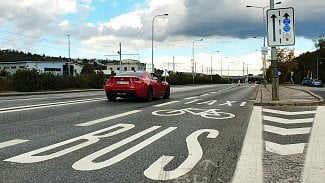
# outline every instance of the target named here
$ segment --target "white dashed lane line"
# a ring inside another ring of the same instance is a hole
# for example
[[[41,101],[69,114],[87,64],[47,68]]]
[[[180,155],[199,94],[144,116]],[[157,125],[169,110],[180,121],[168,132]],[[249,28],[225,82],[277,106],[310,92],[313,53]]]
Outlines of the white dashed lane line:
[[[12,140],[0,143],[0,149],[3,148],[15,145],[29,141],[30,140],[15,139],[13,140]]]

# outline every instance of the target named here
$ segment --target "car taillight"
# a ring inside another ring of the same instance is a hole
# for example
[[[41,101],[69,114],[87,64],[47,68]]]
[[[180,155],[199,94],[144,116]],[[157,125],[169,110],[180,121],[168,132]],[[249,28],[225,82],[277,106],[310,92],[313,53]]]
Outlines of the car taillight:
[[[138,78],[134,78],[134,80],[133,80],[135,84],[143,84],[144,83],[142,79]]]
[[[110,78],[106,80],[106,83],[107,85],[112,83],[113,82],[111,78]]]

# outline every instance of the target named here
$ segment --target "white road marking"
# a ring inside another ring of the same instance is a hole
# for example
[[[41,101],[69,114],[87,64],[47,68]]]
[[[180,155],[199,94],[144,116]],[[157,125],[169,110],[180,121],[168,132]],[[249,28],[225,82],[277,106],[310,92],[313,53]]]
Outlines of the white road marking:
[[[200,96],[204,97],[202,96],[207,96],[211,94],[204,94]]]
[[[89,155],[81,159],[73,164],[72,167],[73,168],[77,170],[96,170],[107,167],[119,162],[147,146],[161,138],[176,129],[178,127],[170,127],[156,134],[145,140],[134,146],[107,160],[100,162],[94,162],[94,160],[101,156],[102,156],[113,150],[118,148],[150,132],[158,128],[160,128],[160,126],[154,126],[142,132],[141,132],[121,141]]]
[[[198,139],[199,136],[204,133],[210,133],[205,137],[208,138],[216,138],[219,134],[220,133],[216,130],[212,129],[204,129],[194,132],[186,138],[187,147],[188,151],[188,155],[187,157],[176,169],[172,170],[165,170],[165,168],[174,158],[174,156],[168,156],[164,155],[162,156],[151,165],[144,171],[144,175],[149,178],[155,180],[169,180],[177,178],[186,174],[192,170],[195,166],[201,159],[203,155],[203,151],[199,142]]]
[[[0,149],[3,148],[15,145],[29,141],[30,140],[15,139],[13,140],[12,140],[0,143]]]
[[[186,98],[184,99],[187,100],[193,99],[198,97],[199,96],[195,96]]]
[[[204,99],[196,99],[185,103],[183,104],[188,104],[193,103]]]
[[[314,118],[310,118],[298,119],[287,119],[275,117],[269,116],[265,116],[264,114],[263,119],[265,120],[274,122],[278,123],[287,124],[291,124],[306,123],[312,123],[314,120]]]
[[[240,107],[244,107],[245,106],[247,102],[242,102],[240,105]]]
[[[284,111],[269,109],[265,109],[264,107],[263,112],[273,113],[275,114],[290,115],[297,115],[310,114],[314,114],[317,112],[315,111],[300,111],[292,112]]]
[[[243,144],[241,152],[236,168],[232,183],[252,183],[250,182],[259,183],[263,183],[263,176],[262,169],[263,171],[262,162],[263,148],[262,133],[263,129],[262,128],[262,120],[261,116],[262,112],[262,107],[258,106],[254,106],[246,134]]]
[[[143,111],[141,110],[135,110],[131,111],[115,115],[99,119],[83,123],[81,123],[74,126],[89,126],[100,123],[104,122],[118,118],[122,117],[136,113]]]
[[[225,105],[232,106],[232,103],[235,103],[237,101],[226,101],[226,103],[220,104],[219,103],[220,106]]]
[[[273,142],[265,141],[266,149],[267,151],[282,155],[289,155],[303,153],[305,145],[305,143],[291,144],[284,144],[286,145],[278,144]]]
[[[12,107],[4,108],[0,108],[0,113],[4,113],[15,112],[29,110],[42,108],[46,108],[60,106],[70,105],[75,104],[83,103],[96,102],[94,101],[108,100],[105,98],[95,98],[93,99],[77,100],[73,101],[61,102],[51,103],[47,103],[31,105],[22,106]]]
[[[99,130],[74,138],[67,140],[54,144],[35,150],[4,160],[3,161],[22,163],[35,163],[45,161],[59,157],[78,150],[88,146],[96,143],[102,139],[110,137],[124,132],[134,128],[135,125],[131,124],[118,124]],[[47,153],[42,155],[42,153],[47,151],[51,151],[51,154]],[[67,147],[67,144],[71,144],[69,145]]]
[[[218,93],[216,92],[209,92],[212,94]]]
[[[310,142],[308,144],[306,158],[302,180],[303,183],[308,183],[312,182],[315,183],[319,183],[324,182],[325,178],[325,146],[324,139],[325,125],[324,121],[325,117],[325,106],[319,106],[318,105],[314,123],[312,129],[310,138]]]
[[[310,127],[300,128],[293,128],[289,129],[277,127],[268,125],[264,125],[264,131],[277,134],[282,135],[292,135],[305,134],[309,134],[311,130],[311,128]]]
[[[172,102],[161,103],[163,104],[154,105],[154,107],[159,107],[164,106],[175,103],[178,103],[180,101],[170,101]]]

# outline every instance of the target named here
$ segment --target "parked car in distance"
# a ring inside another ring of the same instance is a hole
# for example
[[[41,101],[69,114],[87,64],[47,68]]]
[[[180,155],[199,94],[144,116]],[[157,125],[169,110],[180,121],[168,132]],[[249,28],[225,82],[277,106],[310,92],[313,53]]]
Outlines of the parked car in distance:
[[[322,87],[323,85],[322,81],[318,79],[314,79],[310,82],[309,86],[311,86],[314,87],[312,86],[318,87]]]
[[[302,81],[302,85],[310,85],[311,81],[311,78],[309,77],[304,77]]]
[[[106,96],[109,101],[115,101],[117,97],[126,98],[141,98],[147,100],[145,101],[150,101],[154,98],[162,97],[166,99],[170,98],[170,86],[167,82],[162,80],[159,76],[154,73],[152,73],[145,71],[125,71],[109,78],[106,83],[105,90]]]

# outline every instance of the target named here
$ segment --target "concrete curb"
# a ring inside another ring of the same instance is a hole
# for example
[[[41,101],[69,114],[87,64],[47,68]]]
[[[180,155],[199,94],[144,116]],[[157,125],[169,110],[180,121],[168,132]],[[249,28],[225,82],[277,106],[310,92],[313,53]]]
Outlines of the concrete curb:
[[[314,97],[318,99],[319,101],[306,102],[302,101],[294,101],[290,102],[278,101],[265,101],[267,102],[259,101],[256,97],[254,105],[257,106],[314,106],[321,105],[325,104],[325,102],[323,98],[315,94],[308,90],[296,88],[288,86],[282,86],[291,89],[292,89],[305,92]],[[261,95],[261,91],[260,86],[258,90],[258,94],[257,97]]]

